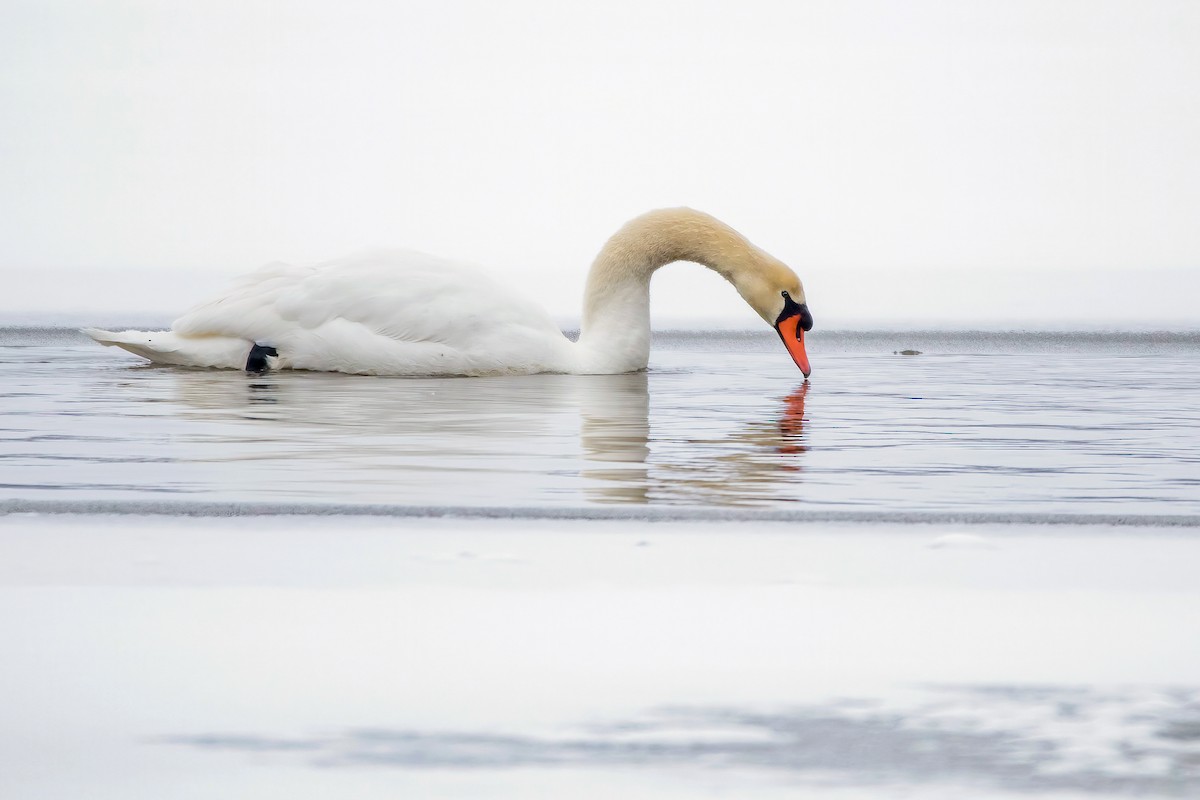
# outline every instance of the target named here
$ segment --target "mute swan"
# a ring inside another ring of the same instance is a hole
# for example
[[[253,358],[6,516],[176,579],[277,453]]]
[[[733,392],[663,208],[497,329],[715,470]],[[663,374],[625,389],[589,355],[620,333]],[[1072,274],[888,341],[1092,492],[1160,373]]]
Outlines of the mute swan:
[[[608,240],[592,264],[587,283],[579,342],[569,341],[545,311],[471,267],[413,252],[378,252],[311,267],[272,264],[244,277],[226,294],[185,313],[168,331],[84,331],[100,344],[117,346],[159,364],[251,370],[298,369],[381,375],[467,375],[555,373],[612,374],[645,370],[650,352],[649,283],[654,270],[679,259],[701,263],[726,278],[753,309],[778,332],[792,358],[806,377],[811,373],[803,336],[813,326],[801,282],[792,270],[710,215],[684,208],[651,211],[630,221]]]

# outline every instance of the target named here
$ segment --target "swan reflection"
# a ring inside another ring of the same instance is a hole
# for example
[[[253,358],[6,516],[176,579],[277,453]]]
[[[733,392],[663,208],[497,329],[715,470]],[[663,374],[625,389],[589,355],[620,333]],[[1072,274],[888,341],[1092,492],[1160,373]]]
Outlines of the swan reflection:
[[[649,399],[647,374],[642,372],[612,376],[593,376],[608,378],[602,391],[585,393],[580,408],[580,440],[585,466],[581,471],[588,499],[603,503],[648,503],[651,497]]]
[[[172,371],[168,377],[186,416],[212,423],[198,439],[220,447],[196,448],[193,459],[257,462],[265,473],[255,477],[269,493],[282,476],[290,486],[308,484],[331,499],[455,505],[463,504],[579,503],[580,491],[588,502],[612,504],[686,503],[727,505],[784,500],[793,494],[806,450],[806,381],[785,397],[762,401],[757,407],[723,407],[719,391],[706,396],[663,392],[670,402],[686,406],[660,410],[657,437],[651,423],[652,383],[678,380],[666,372],[584,376],[548,375],[463,379],[377,378],[283,372],[254,377],[233,373]]]

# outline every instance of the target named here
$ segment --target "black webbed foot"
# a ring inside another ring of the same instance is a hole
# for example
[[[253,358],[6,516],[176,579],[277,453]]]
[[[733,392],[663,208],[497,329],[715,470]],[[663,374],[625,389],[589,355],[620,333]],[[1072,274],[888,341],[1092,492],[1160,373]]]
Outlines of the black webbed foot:
[[[278,353],[276,348],[271,346],[266,346],[255,343],[250,350],[245,367],[245,371],[249,373],[261,374],[269,371],[268,357],[277,357]]]

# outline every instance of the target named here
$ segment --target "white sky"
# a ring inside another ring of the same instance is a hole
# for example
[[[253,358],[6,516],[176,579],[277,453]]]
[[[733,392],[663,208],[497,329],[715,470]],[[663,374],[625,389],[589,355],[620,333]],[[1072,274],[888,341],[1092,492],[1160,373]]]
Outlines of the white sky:
[[[623,220],[655,206],[688,205],[714,213],[793,266],[804,280],[817,323],[1200,325],[1200,2],[1136,2],[748,2],[295,2],[71,2],[0,0],[0,323],[46,316],[158,313],[165,321],[233,275],[272,260],[319,261],[374,245],[407,246],[475,261],[507,275],[564,320],[577,315],[586,267],[603,241]],[[681,264],[655,279],[654,305],[658,322],[762,325],[720,278]]]

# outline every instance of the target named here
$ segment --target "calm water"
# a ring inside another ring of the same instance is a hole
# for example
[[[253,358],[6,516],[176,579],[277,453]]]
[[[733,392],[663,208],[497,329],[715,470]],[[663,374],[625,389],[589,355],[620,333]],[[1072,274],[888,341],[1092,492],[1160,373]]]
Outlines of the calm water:
[[[394,379],[302,373],[247,374],[150,367],[129,354],[97,347],[68,329],[0,329],[0,501],[79,502],[177,501],[567,508],[635,507],[760,508],[888,514],[995,513],[1121,515],[1200,515],[1200,334],[1085,334],[823,333],[809,340],[815,372],[806,385],[772,334],[660,335],[646,374],[611,376],[542,376],[475,379]],[[911,357],[892,352],[909,347],[923,352]]]

